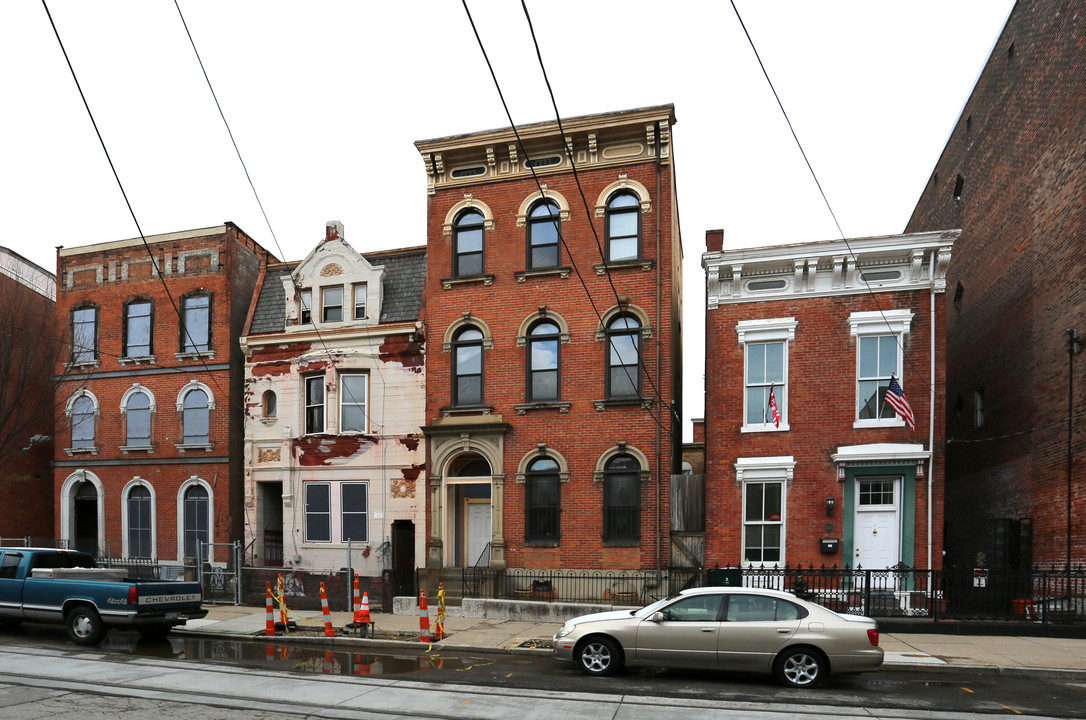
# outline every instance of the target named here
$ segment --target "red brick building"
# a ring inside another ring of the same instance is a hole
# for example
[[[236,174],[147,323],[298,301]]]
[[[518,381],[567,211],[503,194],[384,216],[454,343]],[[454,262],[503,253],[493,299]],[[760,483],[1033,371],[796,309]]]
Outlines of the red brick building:
[[[902,563],[918,568],[941,568],[943,501],[943,356],[945,341],[945,275],[956,231],[722,251],[722,231],[709,231],[702,264],[707,274],[706,362],[706,566],[833,566],[884,568]],[[886,399],[893,378],[904,390],[916,422],[913,430]]]
[[[0,324],[0,538],[50,538],[53,526],[53,492],[51,464],[53,449],[53,413],[49,403],[39,399],[53,396],[52,365],[60,346],[54,333],[55,279],[52,274],[8,249],[0,247],[0,307],[4,307],[4,317]]]
[[[225,543],[243,537],[243,361],[238,344],[257,283],[270,255],[234,224],[147,237],[66,249],[58,251],[59,287],[56,320],[70,344],[54,371],[66,375],[57,392],[55,475],[57,539],[71,546],[124,558],[156,558],[168,565],[196,555],[197,542]],[[221,547],[209,558],[217,563],[227,559]]]
[[[517,128],[523,145],[510,128],[418,142],[427,172],[428,261],[424,300],[428,342],[426,388],[429,494],[427,566],[431,568],[486,565],[496,569],[635,570],[650,576],[667,567],[669,481],[679,464],[681,259],[670,136],[672,105],[563,120],[565,144],[555,121]]]
[[[1086,438],[1086,358],[1069,354],[1069,328],[1086,338],[1086,143],[1086,64],[1082,63],[1086,16],[1077,0],[1016,3],[926,185],[906,229],[911,232],[949,226],[963,229],[948,276],[948,476],[948,556],[967,569],[979,566],[1022,570],[1034,563],[1086,563],[1086,484],[1082,461]]]

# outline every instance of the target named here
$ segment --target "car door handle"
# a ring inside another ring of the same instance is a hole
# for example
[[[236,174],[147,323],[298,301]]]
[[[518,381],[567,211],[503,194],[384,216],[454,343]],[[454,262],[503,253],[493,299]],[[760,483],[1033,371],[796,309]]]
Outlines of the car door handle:
[[[704,633],[711,633],[715,632],[715,628],[709,627],[703,627],[705,628],[701,628],[701,632]]]
[[[779,634],[788,634],[792,633],[790,629],[784,629],[782,628],[775,631]]]

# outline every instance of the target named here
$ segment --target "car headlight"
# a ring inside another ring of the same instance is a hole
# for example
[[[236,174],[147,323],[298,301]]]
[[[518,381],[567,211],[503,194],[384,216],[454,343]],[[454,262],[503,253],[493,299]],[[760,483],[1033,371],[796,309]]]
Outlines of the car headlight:
[[[568,635],[573,632],[577,625],[570,623],[565,623],[559,630],[555,636],[559,638],[564,637]]]

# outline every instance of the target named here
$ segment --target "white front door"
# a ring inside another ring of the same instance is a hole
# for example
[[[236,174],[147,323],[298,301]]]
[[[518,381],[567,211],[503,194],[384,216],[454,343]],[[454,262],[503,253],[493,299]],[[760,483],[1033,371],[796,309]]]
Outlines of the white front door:
[[[491,514],[491,506],[489,501],[485,502],[472,502],[467,504],[467,540],[466,549],[467,553],[466,562],[467,566],[481,565],[485,566],[489,564],[489,558],[482,557],[492,539]]]
[[[896,565],[900,560],[900,478],[882,477],[878,478],[861,478],[857,480],[857,500],[855,521],[853,566],[865,569],[883,569]]]

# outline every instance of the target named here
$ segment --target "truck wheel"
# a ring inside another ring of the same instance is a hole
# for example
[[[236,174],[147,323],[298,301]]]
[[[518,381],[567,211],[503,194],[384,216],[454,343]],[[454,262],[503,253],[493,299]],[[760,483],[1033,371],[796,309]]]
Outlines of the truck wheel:
[[[78,605],[68,612],[65,622],[69,638],[78,645],[96,645],[105,637],[106,628],[97,612],[91,607],[87,605]]]

